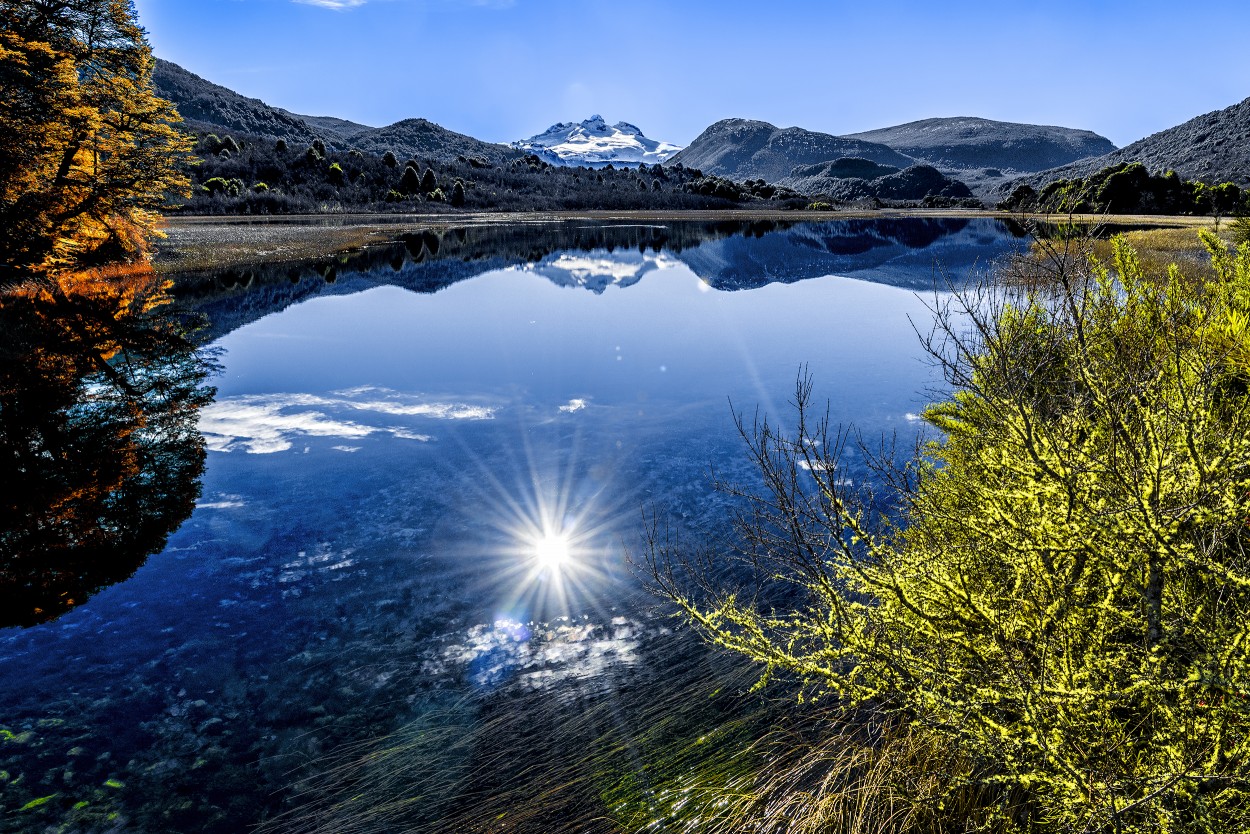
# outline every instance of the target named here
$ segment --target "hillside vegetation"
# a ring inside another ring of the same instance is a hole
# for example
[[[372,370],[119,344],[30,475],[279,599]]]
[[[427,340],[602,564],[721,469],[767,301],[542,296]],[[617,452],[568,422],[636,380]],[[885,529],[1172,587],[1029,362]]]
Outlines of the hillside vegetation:
[[[286,141],[202,134],[194,148],[202,161],[188,171],[193,179],[192,197],[180,210],[197,214],[277,214],[344,211],[441,212],[460,210],[720,209],[745,206],[795,208],[807,204],[797,193],[758,182],[737,183],[680,166],[642,166],[637,169],[595,169],[551,165],[534,155],[502,160],[460,155],[449,160],[433,156],[405,157],[389,151],[380,156],[359,150],[339,151],[318,139],[303,147],[290,145]]]
[[[1086,178],[1060,179],[1048,183],[1039,192],[1029,185],[1019,185],[999,207],[1006,210],[1057,213],[1206,215],[1224,216],[1250,213],[1250,193],[1229,181],[1210,187],[1205,182],[1182,180],[1174,170],[1152,175],[1142,163],[1121,163],[1096,172]]]
[[[1244,188],[1250,188],[1250,98],[1230,107],[1202,115],[1176,126],[1151,135],[1105,155],[1045,171],[1007,184],[1000,189],[1005,195],[1024,183],[1038,190],[1054,180],[1083,178],[1115,165],[1139,163],[1152,172],[1174,171],[1180,179],[1215,185],[1228,181]]]

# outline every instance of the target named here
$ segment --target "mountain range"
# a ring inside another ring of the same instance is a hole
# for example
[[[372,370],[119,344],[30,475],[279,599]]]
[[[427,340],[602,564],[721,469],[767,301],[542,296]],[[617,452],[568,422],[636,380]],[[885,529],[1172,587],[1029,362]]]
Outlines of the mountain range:
[[[863,183],[839,183],[834,181],[862,176],[837,172],[856,160],[896,169],[875,174],[880,177],[916,166],[925,166],[964,183],[983,197],[1016,177],[1116,150],[1113,142],[1092,132],[1060,127],[1009,123],[971,117],[934,118],[842,137],[795,127],[779,128],[766,122],[729,118],[713,124],[671,160],[720,176],[739,179],[760,177],[806,193],[822,193],[837,199],[855,199],[866,196]]]
[[[914,164],[914,160],[883,144],[839,137],[795,127],[783,128],[761,121],[734,118],[719,121],[708,127],[688,146],[669,160],[709,173],[734,179],[762,178],[770,182],[789,176],[796,166],[830,162],[839,158],[857,158],[900,168]]]
[[[465,158],[496,166],[532,153],[551,165],[676,164],[740,182],[761,179],[810,194],[845,195],[876,193],[884,179],[920,166],[905,181],[930,184],[951,195],[950,180],[965,183],[977,196],[991,201],[1020,183],[1041,184],[1063,177],[1082,176],[1121,162],[1140,161],[1153,171],[1173,169],[1183,178],[1250,186],[1250,100],[1194,119],[1117,149],[1111,141],[1088,130],[1001,122],[972,117],[935,118],[843,136],[734,117],[713,123],[685,148],[647,138],[640,129],[624,121],[610,126],[598,115],[579,123],[558,123],[541,134],[507,145],[485,142],[416,117],[380,128],[328,116],[307,116],[276,108],[201,78],[170,62],[158,60],[152,79],[158,93],[176,104],[190,130],[244,135],[303,144],[318,139],[340,148],[433,161]],[[930,167],[945,176],[934,179]]]

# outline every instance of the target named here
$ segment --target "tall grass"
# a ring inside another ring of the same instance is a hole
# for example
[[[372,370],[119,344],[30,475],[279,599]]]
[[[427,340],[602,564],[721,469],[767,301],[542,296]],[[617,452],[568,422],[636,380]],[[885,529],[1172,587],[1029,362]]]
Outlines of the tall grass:
[[[1060,270],[1083,266],[1092,255],[1104,263],[1112,262],[1112,247],[1109,231],[1098,226],[1067,224],[1043,224],[1036,227],[1034,241],[1027,257],[1016,259],[1003,270],[1000,277],[1005,283],[1016,286],[1037,287],[1049,283]],[[1209,256],[1193,226],[1180,227],[1157,227],[1115,232],[1122,234],[1135,251],[1147,274],[1165,276],[1174,264],[1183,277],[1193,282],[1207,281],[1214,277]],[[1228,229],[1236,243],[1235,224]],[[1246,233],[1250,234],[1249,221]]]
[[[627,832],[679,832],[683,834],[931,834],[959,830],[993,830],[980,827],[980,809],[1005,801],[972,784],[977,767],[959,751],[912,727],[884,721],[871,711],[849,712],[837,705],[799,705],[794,688],[772,685],[763,693],[753,690],[759,671],[734,657],[712,654],[685,633],[661,635],[648,642],[642,667],[536,690],[516,688],[447,696],[427,708],[420,718],[386,737],[341,748],[301,770],[291,790],[286,812],[262,825],[261,834],[381,834],[385,832],[534,832],[538,834],[615,834]],[[950,785],[970,785],[952,799]]]
[[[544,690],[515,687],[448,696],[415,721],[386,737],[340,749],[309,767],[293,787],[288,812],[261,827],[268,834],[363,834],[388,831],[520,832],[617,832],[670,827],[692,814],[700,819],[730,790],[760,766],[750,740],[762,735],[783,709],[782,703],[748,693],[756,673],[738,661],[712,655],[686,634],[653,638],[641,668],[611,672],[593,679],[566,680]]]

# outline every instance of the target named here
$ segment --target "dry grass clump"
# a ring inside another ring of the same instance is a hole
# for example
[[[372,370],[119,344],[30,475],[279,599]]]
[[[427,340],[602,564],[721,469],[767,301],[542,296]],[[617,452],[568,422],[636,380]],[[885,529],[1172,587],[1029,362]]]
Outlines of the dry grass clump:
[[[711,834],[946,834],[964,831],[993,832],[1000,829],[988,819],[1021,816],[1025,811],[1014,809],[1014,797],[1000,794],[978,782],[976,765],[961,750],[936,735],[895,720],[833,710],[807,715],[799,724],[773,730],[754,745],[759,759],[769,764],[755,773],[750,787],[724,802],[725,809],[715,825],[691,830]]]
[[[1041,288],[1052,284],[1062,274],[1072,274],[1073,268],[1083,268],[1091,255],[1103,263],[1112,263],[1111,230],[1096,225],[1048,224],[1035,226],[1032,230],[1035,236],[1029,251],[1009,262],[999,278],[1004,284],[1026,288]],[[1214,276],[1209,256],[1198,235],[1198,229],[1188,226],[1136,229],[1119,232],[1136,252],[1146,274],[1166,276],[1171,265],[1175,265],[1185,279],[1196,283],[1211,280]],[[1250,222],[1246,229],[1250,235]]]
[[[1196,228],[1158,228],[1131,230],[1122,233],[1129,245],[1133,247],[1148,275],[1167,275],[1169,266],[1175,264],[1183,276],[1192,281],[1205,281],[1214,278],[1209,255],[1198,237]],[[1112,246],[1109,239],[1094,240],[1093,252],[1104,264],[1112,261]]]

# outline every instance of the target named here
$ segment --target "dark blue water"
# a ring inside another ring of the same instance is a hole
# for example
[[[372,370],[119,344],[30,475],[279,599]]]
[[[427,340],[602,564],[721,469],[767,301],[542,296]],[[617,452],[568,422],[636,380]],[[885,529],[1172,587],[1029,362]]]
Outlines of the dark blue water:
[[[657,510],[693,530],[724,528],[727,500],[710,489],[711,474],[750,481],[733,410],[787,420],[796,377],[806,367],[835,422],[908,438],[918,429],[917,414],[940,385],[915,333],[930,321],[935,281],[959,281],[1020,245],[997,221],[891,221],[719,233],[693,245],[553,249],[536,253],[499,251],[441,260],[425,246],[385,267],[340,265],[331,277],[254,278],[196,302],[213,319],[222,366],[216,399],[199,417],[210,453],[196,512],[137,573],[49,624],[0,632],[0,792],[5,832],[76,822],[82,830],[235,831],[283,809],[292,772],[337,746],[387,732],[456,694],[558,690],[639,663],[649,634],[666,627],[626,565],[626,551],[638,545],[642,510]]]

